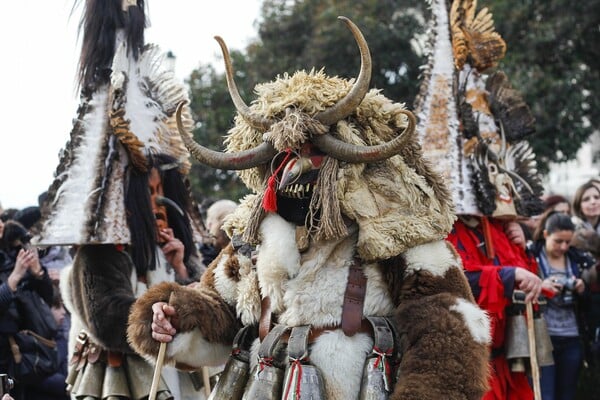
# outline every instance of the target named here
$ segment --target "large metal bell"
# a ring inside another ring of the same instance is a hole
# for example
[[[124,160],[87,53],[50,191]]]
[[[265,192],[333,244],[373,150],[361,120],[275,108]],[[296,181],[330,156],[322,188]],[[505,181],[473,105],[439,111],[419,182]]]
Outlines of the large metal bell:
[[[528,364],[528,359],[530,355],[528,339],[526,316],[522,314],[518,314],[507,318],[507,322],[505,338],[506,357],[510,365],[513,372],[525,372],[526,367]]]
[[[536,353],[538,364],[540,367],[552,365],[554,364],[553,353],[553,348],[549,333],[548,332],[546,323],[543,317],[539,316],[540,317],[534,318],[534,328],[536,343]]]

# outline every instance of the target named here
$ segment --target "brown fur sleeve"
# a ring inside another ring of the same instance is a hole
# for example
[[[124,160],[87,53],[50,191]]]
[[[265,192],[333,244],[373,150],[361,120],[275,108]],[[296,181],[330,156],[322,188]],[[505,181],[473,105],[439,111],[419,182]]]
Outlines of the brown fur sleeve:
[[[485,313],[475,303],[458,255],[452,246],[445,242],[430,244],[383,263],[387,276],[396,279],[391,286],[392,295],[397,306],[395,318],[400,336],[400,344],[402,355],[399,368],[400,375],[391,399],[402,400],[440,399],[451,400],[479,400],[487,389],[490,332],[489,321]]]
[[[450,309],[456,304],[456,296],[445,293],[404,302],[397,308],[396,319],[400,334],[403,354],[399,368],[401,372],[391,400],[413,400],[434,399],[457,400],[479,400],[487,389],[488,371],[488,348],[486,344],[475,341],[471,333],[465,325],[464,316]]]
[[[162,283],[151,288],[134,303],[130,313],[127,333],[130,344],[140,354],[156,356],[158,352],[159,343],[152,338],[152,304],[162,301],[167,302],[172,292],[174,294],[170,303],[176,310],[176,318],[173,322],[179,332],[188,332],[197,328],[208,342],[226,344],[230,344],[233,340],[233,336],[240,326],[235,314],[235,310],[221,299],[215,291],[202,285],[196,288],[185,287],[174,283]]]

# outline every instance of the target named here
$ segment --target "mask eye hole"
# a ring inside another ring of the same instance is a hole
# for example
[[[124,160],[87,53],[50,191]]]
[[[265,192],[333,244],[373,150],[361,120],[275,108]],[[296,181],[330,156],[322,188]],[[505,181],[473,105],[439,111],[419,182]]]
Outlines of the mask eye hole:
[[[270,169],[270,175],[273,176],[277,172],[276,177],[276,183],[279,184],[280,182],[280,176],[281,172],[285,167],[285,165],[281,165],[285,160],[286,164],[291,160],[295,158],[298,159],[300,158],[300,154],[295,151],[287,152],[289,151],[281,151],[274,156],[271,162]]]

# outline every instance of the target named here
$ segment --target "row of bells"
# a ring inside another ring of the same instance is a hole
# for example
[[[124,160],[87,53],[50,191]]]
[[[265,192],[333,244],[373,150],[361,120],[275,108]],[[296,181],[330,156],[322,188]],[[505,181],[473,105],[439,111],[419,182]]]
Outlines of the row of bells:
[[[520,314],[508,317],[507,322],[505,342],[506,357],[513,372],[524,372],[528,371],[530,365],[529,360],[531,352],[530,351],[526,318],[524,314]],[[554,364],[552,343],[547,328],[545,320],[541,316],[537,316],[533,320],[535,340],[535,350],[538,367],[548,366]]]
[[[247,361],[231,355],[223,372],[211,394],[208,400],[247,400],[251,399],[272,400],[310,399],[315,400],[322,400],[326,398],[323,379],[320,372],[314,365],[303,365],[299,382],[295,382],[290,375],[292,372],[289,366],[284,370],[273,366],[264,366],[260,373],[257,366],[251,372]],[[368,358],[364,369],[359,400],[387,400],[391,389],[387,385],[383,370],[377,367],[376,358]]]

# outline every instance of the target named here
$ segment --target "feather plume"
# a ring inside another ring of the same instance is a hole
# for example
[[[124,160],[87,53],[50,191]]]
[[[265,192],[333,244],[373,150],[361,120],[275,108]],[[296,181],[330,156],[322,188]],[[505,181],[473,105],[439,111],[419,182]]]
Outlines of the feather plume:
[[[496,119],[498,119],[504,128],[507,140],[510,142],[520,140],[534,133],[535,131],[535,119],[528,106],[521,95],[517,90],[513,89],[507,77],[501,70],[489,76],[486,83],[486,88],[489,93],[488,97],[490,108]]]
[[[504,41],[494,29],[493,17],[487,8],[484,8],[476,14],[477,0],[461,0],[453,2],[450,15],[452,38],[452,44],[455,57],[455,64],[457,69],[461,70],[467,60],[479,71],[483,71],[494,66],[504,57],[506,50],[506,45]]]

